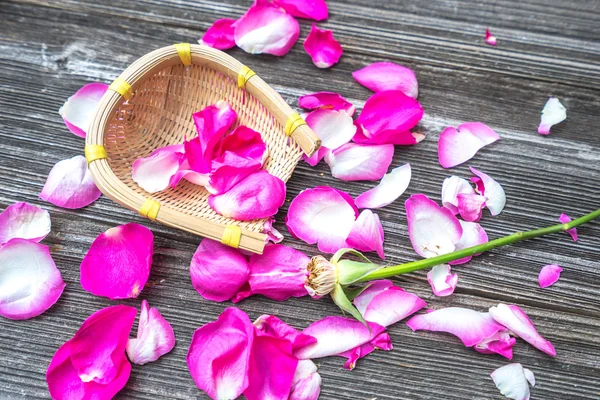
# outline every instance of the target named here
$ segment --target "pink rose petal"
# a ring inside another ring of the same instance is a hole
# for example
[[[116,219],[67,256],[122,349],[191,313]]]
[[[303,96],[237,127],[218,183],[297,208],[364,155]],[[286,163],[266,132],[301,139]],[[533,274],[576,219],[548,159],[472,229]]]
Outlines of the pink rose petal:
[[[542,111],[541,121],[538,127],[538,133],[542,135],[548,135],[552,126],[557,124],[563,121],[567,118],[566,109],[561,103],[558,98],[552,97],[547,101]]]
[[[101,83],[91,83],[85,85],[66,101],[60,109],[59,112],[69,130],[76,135],[85,138],[90,125],[94,117],[100,101],[104,94],[108,90],[108,85]]]
[[[271,242],[277,244],[284,240],[284,236],[273,226],[275,219],[271,217],[264,222],[262,233],[267,234],[267,243]]]
[[[539,285],[542,289],[550,286],[557,282],[563,269],[559,266],[555,264],[551,264],[543,267],[540,271],[538,278]]]
[[[325,160],[331,169],[332,175],[337,178],[346,181],[369,180],[377,180],[384,177],[392,161],[394,153],[394,146],[390,144],[375,145],[351,143],[347,143],[339,148],[330,152],[325,155]]]
[[[376,280],[368,282],[367,286],[353,301],[354,304],[363,317],[367,308],[373,299],[378,295],[384,291],[391,288],[395,290],[404,291],[402,288],[395,286],[391,280]],[[383,324],[379,324],[383,326]]]
[[[480,149],[500,139],[499,135],[486,125],[480,122],[470,122],[459,125],[458,128],[451,127],[447,127],[440,135],[438,143],[438,153],[440,165],[445,168],[450,168],[463,163],[473,158]]]
[[[393,346],[389,335],[387,332],[383,332],[369,342],[348,351],[338,354],[338,356],[346,357],[348,360],[344,363],[344,368],[348,370],[353,370],[355,367],[358,360],[365,357],[377,349],[388,351],[392,350]]]
[[[255,327],[262,332],[271,336],[288,340],[292,345],[294,351],[317,342],[316,338],[304,334],[292,327],[273,315],[263,315],[254,322]]]
[[[491,307],[489,311],[494,320],[503,325],[517,336],[529,343],[534,347],[543,352],[552,356],[556,356],[556,351],[553,345],[539,334],[529,318],[518,306],[514,305],[497,304],[499,306]]]
[[[330,151],[329,149],[323,146],[321,146],[313,155],[309,157],[305,154],[302,155],[302,159],[311,166],[313,167],[317,165]]]
[[[443,297],[451,295],[454,291],[456,287],[459,275],[451,273],[451,267],[448,265],[436,265],[427,273],[427,279],[435,296]]]
[[[521,364],[517,363],[512,363],[499,368],[494,371],[490,374],[496,386],[502,395],[510,399],[519,400],[530,400],[530,392],[529,385],[535,386],[535,379],[534,375],[530,370],[523,368]]]
[[[14,238],[21,238],[36,242],[43,240],[50,232],[51,228],[51,220],[48,211],[42,209],[36,206],[23,202],[18,202],[7,207],[0,215],[0,246],[5,243]]]
[[[470,180],[475,183],[480,194],[486,197],[486,206],[490,211],[491,215],[495,216],[501,213],[505,206],[506,202],[506,195],[501,185],[496,181],[486,174],[478,170],[473,167],[469,167],[473,174],[477,175],[477,178],[474,177]]]
[[[319,109],[309,113],[306,117],[306,122],[313,130],[321,140],[322,144],[325,148],[334,150],[347,143],[352,139],[356,131],[352,118],[343,110],[338,111],[330,109]]]
[[[62,294],[65,284],[52,258],[48,247],[26,239],[14,238],[0,246],[0,315],[6,318],[17,320],[29,319],[40,315],[52,306]]]
[[[354,223],[352,228],[346,240],[346,242],[350,247],[363,252],[376,251],[378,255],[381,259],[385,259],[383,246],[384,238],[384,232],[378,215],[373,213],[371,210],[365,209],[361,213]]]
[[[344,98],[339,93],[329,92],[318,92],[302,96],[298,100],[298,105],[303,108],[311,110],[320,109],[331,109],[337,111],[342,110],[346,112],[349,116],[353,116],[355,109],[354,105]]]
[[[326,20],[328,17],[328,8],[325,0],[274,0],[273,3],[278,6],[282,7],[286,12],[295,17],[309,19],[319,21]]]
[[[126,351],[129,358],[134,364],[143,365],[149,362],[155,361],[162,356],[170,352],[175,345],[175,338],[173,330],[171,326],[156,308],[150,308],[147,300],[142,300],[141,309],[137,334],[137,338],[130,338],[127,344]]]
[[[232,48],[236,45],[234,38],[234,33],[235,29],[234,24],[237,20],[224,18],[216,20],[207,30],[198,42],[201,44],[220,50],[226,50]]]
[[[490,28],[486,28],[485,35],[485,41],[488,45],[495,46],[496,46],[497,42],[497,40],[495,36],[494,37],[489,29]]]
[[[343,49],[339,42],[333,37],[333,33],[331,30],[321,29],[316,26],[316,24],[313,24],[311,30],[304,43],[304,49],[312,57],[313,64],[319,68],[330,68],[338,62],[342,55]]]
[[[402,166],[394,168],[391,172],[385,175],[381,180],[378,186],[363,193],[356,198],[355,203],[358,208],[369,208],[369,209],[385,207],[393,202],[405,192],[411,180],[411,168],[409,163]]]
[[[206,187],[209,192],[215,195],[224,194],[252,173],[260,170],[262,166],[262,162],[256,160],[251,158],[242,157],[230,151],[226,151],[225,154],[213,160],[212,165],[212,171],[209,180],[209,186]]]
[[[152,232],[146,227],[133,223],[129,223],[117,227],[111,228],[97,237],[83,259],[80,267],[81,277],[81,284],[83,289],[95,295],[106,297],[112,300],[137,297],[143,289],[148,279],[152,262],[154,239]]]
[[[460,215],[465,221],[470,222],[477,222],[481,219],[483,210],[486,206],[486,202],[487,198],[483,196],[473,193],[469,194],[465,193],[458,193],[457,196],[458,206],[458,210]]]
[[[427,258],[444,254],[454,251],[462,235],[462,228],[460,222],[449,209],[442,207],[422,194],[413,195],[405,202],[408,224],[408,231],[411,243],[416,252],[423,257]]]
[[[458,206],[458,194],[475,194],[474,190],[470,183],[466,180],[462,178],[455,176],[451,176],[443,181],[441,196],[442,196],[442,205],[447,208],[451,210],[455,215],[459,213]]]
[[[150,193],[158,192],[166,189],[173,184],[173,180],[181,165],[184,159],[183,152],[174,150],[173,146],[156,149],[148,157],[142,158],[138,158],[132,165],[132,178],[141,188]],[[179,146],[176,150],[182,150]]]
[[[455,251],[474,246],[488,242],[488,237],[486,231],[482,228],[480,224],[472,222],[467,222],[459,220],[462,227],[463,231],[460,241],[455,245]],[[452,261],[447,264],[456,265],[463,264],[471,260],[473,256],[469,256],[464,258]]]
[[[89,171],[85,157],[79,155],[72,158],[60,161],[53,167],[49,174],[46,182],[40,194],[40,198],[60,207],[71,209],[75,209],[84,207],[94,202],[101,196],[101,192],[96,186]]]
[[[320,394],[321,378],[314,363],[310,360],[299,360],[293,380],[291,392],[288,400],[318,400]]]
[[[277,56],[282,56],[289,52],[299,37],[300,31],[298,22],[290,15],[276,5],[265,1],[255,1],[248,11],[235,23],[235,32],[234,36],[236,45],[248,53],[255,54],[259,54],[263,53],[270,54]]]
[[[285,224],[292,235],[310,244],[318,244],[319,251],[327,253],[333,253],[346,246],[346,240],[358,215],[358,211],[354,205],[352,199],[348,194],[329,187],[322,186],[302,191],[290,204]]]
[[[512,349],[516,343],[516,339],[511,337],[508,330],[502,330],[504,331],[499,331],[490,337],[483,340],[474,346],[474,349],[481,354],[498,354],[510,360],[513,356]]]
[[[571,236],[574,241],[578,241],[578,235],[576,227],[571,229],[568,229],[566,232]],[[563,213],[559,216],[559,221],[564,224],[571,222],[572,220],[569,216]],[[0,240],[1,244],[2,240]],[[0,225],[1,227],[1,222]]]
[[[416,99],[418,96],[418,83],[414,72],[409,68],[390,62],[376,62],[352,73],[355,80],[362,85],[375,92],[390,90],[399,90],[409,97]]]

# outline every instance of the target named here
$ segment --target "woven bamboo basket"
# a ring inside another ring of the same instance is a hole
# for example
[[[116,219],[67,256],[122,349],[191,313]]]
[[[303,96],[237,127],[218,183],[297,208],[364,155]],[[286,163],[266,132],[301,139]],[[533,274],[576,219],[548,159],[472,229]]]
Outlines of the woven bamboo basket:
[[[191,114],[222,99],[229,102],[238,115],[237,125],[245,125],[261,133],[269,154],[264,166],[267,171],[287,182],[303,153],[311,155],[321,146],[318,137],[278,94],[250,69],[227,54],[205,46],[182,43],[156,50],[140,58],[124,71],[111,85],[101,101],[86,138],[86,156],[93,179],[103,193],[116,202],[158,222],[256,253],[262,253],[267,238],[263,232],[265,220],[238,221],[216,214],[207,203],[208,193],[205,188],[182,180],[177,188],[151,194],[139,187],[132,179],[132,164],[137,158],[146,157],[156,148],[180,143],[197,135]]]

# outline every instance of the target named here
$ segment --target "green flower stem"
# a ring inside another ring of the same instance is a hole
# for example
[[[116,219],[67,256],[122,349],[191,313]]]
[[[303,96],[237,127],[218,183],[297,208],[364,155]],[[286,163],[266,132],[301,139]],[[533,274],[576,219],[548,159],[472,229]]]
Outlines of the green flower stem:
[[[598,210],[564,224],[559,224],[534,230],[523,232],[517,232],[507,236],[490,241],[486,243],[474,246],[450,253],[434,257],[402,264],[382,268],[369,273],[361,278],[358,282],[362,282],[392,277],[398,275],[425,269],[469,256],[488,251],[495,248],[542,236],[549,234],[568,230],[584,224],[600,217],[600,208]]]

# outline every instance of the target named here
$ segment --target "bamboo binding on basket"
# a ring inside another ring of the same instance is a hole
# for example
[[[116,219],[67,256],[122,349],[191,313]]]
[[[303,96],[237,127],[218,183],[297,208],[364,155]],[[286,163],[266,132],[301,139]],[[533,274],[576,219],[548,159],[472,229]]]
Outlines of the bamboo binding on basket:
[[[225,53],[205,46],[181,43],[156,50],[140,58],[129,67],[112,83],[100,102],[97,112],[86,137],[86,155],[91,173],[98,187],[106,196],[152,220],[256,253],[262,253],[266,239],[263,229],[266,220],[238,221],[216,214],[207,203],[208,193],[205,188],[182,180],[177,188],[151,194],[144,191],[131,179],[131,165],[137,158],[146,157],[157,147],[180,143],[197,135],[191,114],[222,99],[229,102],[238,115],[237,124],[247,126],[261,133],[269,152],[264,168],[284,181],[289,179],[303,152],[311,156],[320,146],[320,139],[277,93],[249,68]]]

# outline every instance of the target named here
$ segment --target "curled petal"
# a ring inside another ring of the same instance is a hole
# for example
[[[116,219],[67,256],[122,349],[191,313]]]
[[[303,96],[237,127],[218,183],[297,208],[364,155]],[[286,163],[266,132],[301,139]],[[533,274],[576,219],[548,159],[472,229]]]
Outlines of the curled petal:
[[[271,217],[264,222],[262,233],[267,234],[267,243],[270,242],[277,244],[283,241],[284,237],[273,225],[275,221],[275,219]]]
[[[354,304],[366,320],[386,327],[399,321],[411,315],[426,306],[426,303],[416,295],[405,291],[388,280],[375,281],[364,291],[354,299]]]
[[[148,157],[135,160],[132,166],[132,178],[141,188],[150,193],[158,192],[167,189],[173,182],[173,178],[179,170],[180,166],[184,159],[183,153],[175,150],[170,146],[158,149],[152,152]]]
[[[566,232],[571,236],[574,241],[578,241],[578,235],[576,227],[571,229],[568,229]],[[565,224],[572,221],[572,219],[567,215],[563,213],[559,216],[559,221],[564,224]],[[2,242],[0,239],[0,243]]]
[[[175,338],[173,330],[171,326],[156,308],[150,308],[147,300],[142,301],[137,337],[128,339],[126,351],[129,358],[134,364],[143,365],[149,362],[155,361],[163,355],[171,351],[175,345]]]
[[[377,349],[388,351],[392,350],[393,347],[390,336],[387,332],[383,332],[369,342],[348,351],[338,354],[340,356],[348,358],[344,365],[345,370],[354,370],[357,360],[365,357]]]
[[[292,347],[294,351],[311,344],[316,343],[316,338],[304,334],[292,327],[273,315],[261,315],[254,323],[257,329],[268,335],[287,340],[292,343]]]
[[[321,29],[316,26],[316,24],[313,24],[311,30],[304,43],[304,50],[310,55],[315,66],[319,68],[329,68],[338,62],[342,55],[343,49],[339,42],[333,37],[333,33],[331,30]]]
[[[373,213],[371,210],[365,209],[361,213],[354,223],[346,241],[349,246],[357,250],[366,252],[371,251],[376,251],[378,255],[381,259],[385,259],[383,247],[384,237],[384,232],[378,215]]]
[[[434,295],[442,297],[451,295],[454,291],[456,287],[458,279],[458,274],[451,274],[451,267],[448,265],[436,265],[428,272],[427,277],[429,283],[433,291]]]
[[[75,209],[84,207],[94,202],[101,196],[101,192],[96,186],[89,171],[85,157],[79,155],[72,158],[60,161],[53,167],[49,174],[46,182],[40,194],[40,198],[60,207],[71,209]]]
[[[486,174],[478,170],[473,167],[469,167],[473,174],[478,175],[470,180],[475,183],[480,194],[486,197],[486,206],[490,211],[493,216],[500,214],[504,208],[506,203],[506,195],[501,185],[496,181]]]
[[[190,267],[190,274],[193,285],[200,295],[207,299],[215,301],[224,301],[232,299],[247,281],[249,273],[248,261],[237,249],[230,247],[209,239],[203,239],[195,253],[192,259]]]
[[[495,142],[500,139],[499,135],[486,125],[480,122],[472,122],[459,125],[458,128],[451,127],[447,127],[440,135],[438,143],[438,153],[440,165],[445,168],[450,168],[463,163],[471,159],[483,147]]]
[[[558,98],[552,97],[547,101],[542,111],[541,121],[538,129],[538,133],[544,135],[548,135],[552,126],[557,124],[563,121],[567,118],[566,109],[561,103]]]
[[[331,169],[332,175],[337,178],[346,181],[369,180],[377,180],[382,178],[386,173],[392,161],[394,153],[394,146],[391,144],[371,145],[367,144],[347,143],[339,148],[326,154],[325,160]]]
[[[36,206],[23,202],[18,202],[7,207],[0,215],[0,246],[5,243],[14,238],[26,239],[34,242],[38,242],[45,238],[50,233],[51,227],[51,220],[48,211],[42,209]]]
[[[48,247],[25,239],[15,238],[0,246],[0,315],[6,318],[17,320],[27,319],[40,315],[52,306],[62,294],[65,284],[52,258]]]
[[[458,210],[460,215],[465,221],[470,222],[478,222],[481,218],[483,209],[486,205],[487,198],[483,196],[473,193],[469,194],[463,193],[457,195],[458,206]]]
[[[406,191],[411,179],[411,168],[409,163],[402,166],[394,168],[391,172],[385,175],[381,180],[378,186],[363,193],[356,198],[355,203],[358,208],[367,208],[371,209],[384,207],[392,203]]]
[[[494,37],[489,29],[490,28],[486,28],[485,35],[485,41],[488,45],[495,46],[496,46],[497,42],[497,38],[495,36]]]
[[[334,150],[347,143],[352,139],[356,131],[352,118],[343,110],[338,111],[330,109],[318,109],[308,114],[306,118],[306,122],[314,131],[321,140],[324,147]]]
[[[455,176],[451,176],[443,181],[441,196],[442,198],[442,205],[447,208],[451,210],[455,215],[459,213],[458,206],[458,194],[475,194],[474,190],[470,183],[465,179]]]
[[[316,366],[311,360],[299,360],[292,383],[292,387],[289,400],[316,400],[319,398],[321,382],[321,378]]]
[[[104,94],[108,90],[108,85],[101,83],[91,83],[85,85],[66,101],[60,109],[59,112],[69,130],[76,135],[85,138],[90,125],[94,117],[100,101]]]
[[[216,20],[207,30],[198,42],[201,44],[220,50],[226,50],[235,47],[234,33],[235,29],[234,24],[237,20],[224,18]]]
[[[144,287],[148,279],[152,262],[154,239],[152,232],[146,227],[133,223],[130,223],[109,229],[96,238],[82,261],[80,268],[81,276],[81,284],[84,290],[96,295],[106,297],[112,300],[137,297]]]
[[[328,16],[328,8],[325,0],[274,0],[274,4],[275,4],[283,8],[286,12],[295,17],[309,19],[317,21],[327,20]]]
[[[257,161],[251,158],[242,157],[230,151],[226,151],[225,154],[218,158],[213,160],[212,165],[212,169],[209,180],[209,185],[205,188],[211,193],[217,195],[225,193],[235,186],[249,175],[261,169],[262,165],[262,161]]]
[[[289,207],[286,222],[288,229],[292,235],[310,244],[317,244],[320,252],[333,253],[346,246],[346,240],[358,215],[358,211],[349,195],[330,187],[323,186],[305,190],[293,199]]]
[[[407,215],[409,236],[413,247],[418,254],[427,258],[452,252],[462,236],[462,228],[459,221],[450,210],[444,207],[440,207],[433,201],[422,194],[413,195],[405,202]]]
[[[462,227],[463,231],[460,241],[455,245],[455,251],[481,244],[488,242],[488,237],[486,232],[479,223],[467,222],[459,220]],[[469,256],[464,258],[448,262],[451,265],[456,265],[463,264],[471,260],[472,256]]]
[[[483,340],[474,346],[474,349],[478,352],[482,354],[498,354],[508,359],[512,359],[513,354],[512,349],[516,343],[516,339],[511,337],[508,330],[502,330],[504,331],[499,331],[490,337]]]
[[[539,350],[554,357],[556,353],[555,349],[552,343],[542,337],[537,331],[535,327],[527,315],[516,305],[497,304],[499,306],[491,307],[489,311],[494,320],[503,325],[517,336],[521,338]]]
[[[330,151],[329,149],[323,146],[321,146],[313,155],[309,157],[305,154],[303,154],[302,159],[306,162],[311,166],[313,167],[317,165]]]
[[[541,288],[545,288],[550,286],[557,282],[563,269],[559,265],[554,264],[544,266],[541,270],[538,277],[538,281]]]
[[[390,62],[376,62],[352,73],[355,80],[362,85],[375,92],[390,90],[399,90],[409,97],[416,99],[418,96],[418,83],[414,72],[409,68]]]
[[[344,110],[349,116],[353,116],[355,109],[354,105],[344,98],[339,93],[329,92],[318,92],[302,96],[298,100],[298,104],[301,108],[312,110],[321,109]]]
[[[529,384],[535,387],[535,379],[534,375],[530,370],[523,368],[521,364],[517,363],[512,363],[499,368],[492,372],[490,376],[491,376],[496,386],[505,397],[516,400],[530,400],[530,393]]]

